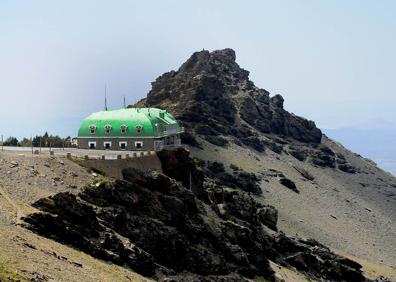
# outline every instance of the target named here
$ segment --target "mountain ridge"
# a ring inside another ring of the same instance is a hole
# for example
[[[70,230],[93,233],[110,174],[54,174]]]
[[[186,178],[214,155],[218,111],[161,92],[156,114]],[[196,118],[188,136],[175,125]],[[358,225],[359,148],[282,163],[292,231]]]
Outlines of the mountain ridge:
[[[160,76],[152,84],[152,88],[145,99],[139,101],[137,105],[160,107],[170,111],[190,129],[205,136],[210,136],[216,134],[226,134],[239,139],[248,144],[250,136],[256,136],[258,132],[269,134],[273,133],[305,142],[319,143],[321,139],[321,132],[313,122],[289,113],[283,109],[283,98],[280,94],[270,97],[268,90],[257,88],[249,78],[249,72],[241,68],[236,62],[235,52],[231,49],[224,49],[211,52],[205,51],[196,52],[176,71],[170,71]],[[208,127],[194,127],[194,122],[204,121]],[[190,100],[199,101],[199,105],[195,104]],[[230,126],[234,126],[233,130],[228,130]]]
[[[258,88],[249,79],[249,72],[239,67],[233,49],[195,52],[177,71],[170,71],[157,78],[146,98],[129,107],[158,107],[167,110],[183,123],[186,130],[182,137],[185,149],[158,152],[162,165],[161,171],[146,173],[124,170],[124,180],[106,180],[91,184],[76,195],[61,193],[37,201],[32,205],[39,210],[25,217],[25,227],[37,233],[75,247],[95,256],[135,270],[141,274],[163,280],[232,281],[261,277],[273,281],[282,281],[271,262],[316,281],[388,281],[366,275],[364,266],[337,254],[339,252],[392,266],[396,252],[391,252],[396,244],[395,206],[396,196],[396,179],[377,168],[375,164],[349,151],[324,135],[314,122],[287,112],[283,106],[283,97]],[[93,224],[94,229],[80,223],[81,216]]]

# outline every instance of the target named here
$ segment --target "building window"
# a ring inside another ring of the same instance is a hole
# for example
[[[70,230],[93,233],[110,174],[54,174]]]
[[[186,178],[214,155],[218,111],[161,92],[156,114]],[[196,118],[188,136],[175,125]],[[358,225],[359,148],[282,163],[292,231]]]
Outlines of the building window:
[[[95,149],[96,147],[96,142],[88,142],[88,145],[89,149]]]
[[[135,148],[139,149],[143,148],[143,142],[141,141],[136,141],[135,144]]]
[[[120,128],[121,133],[124,134],[127,132],[128,128],[126,125],[122,125]]]
[[[111,147],[111,142],[104,142],[104,148],[106,149],[110,149]]]
[[[111,132],[112,128],[112,126],[110,125],[105,125],[104,128],[106,134],[109,134]]]
[[[89,129],[91,134],[95,134],[96,133],[96,129],[97,129],[95,125],[91,125],[90,127],[89,125]]]
[[[119,142],[119,148],[122,150],[126,150],[127,146],[127,142]]]
[[[140,125],[136,125],[136,127],[135,128],[137,133],[141,133],[143,131],[143,127]]]

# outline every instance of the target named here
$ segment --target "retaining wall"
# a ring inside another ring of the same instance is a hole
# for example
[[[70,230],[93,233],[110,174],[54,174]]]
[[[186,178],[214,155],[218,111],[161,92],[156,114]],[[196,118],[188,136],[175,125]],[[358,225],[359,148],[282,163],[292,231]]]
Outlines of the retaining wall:
[[[79,164],[87,168],[94,168],[103,172],[109,177],[112,177],[122,179],[122,170],[126,168],[135,168],[144,171],[152,170],[153,169],[157,170],[162,171],[161,167],[161,163],[159,159],[156,154],[150,153],[152,154],[148,154],[132,157],[127,158],[123,158],[113,159],[107,159],[87,158],[87,156],[83,159],[77,159],[72,157],[73,160]]]

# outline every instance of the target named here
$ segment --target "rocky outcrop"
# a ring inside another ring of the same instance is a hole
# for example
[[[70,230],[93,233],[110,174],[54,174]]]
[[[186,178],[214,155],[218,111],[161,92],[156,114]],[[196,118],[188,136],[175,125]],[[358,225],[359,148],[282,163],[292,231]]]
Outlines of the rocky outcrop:
[[[132,106],[157,107],[167,110],[183,123],[186,131],[181,137],[184,144],[202,149],[204,140],[214,146],[225,147],[232,142],[239,146],[249,147],[260,153],[269,150],[278,154],[286,153],[291,155],[302,162],[308,161],[319,167],[336,169],[348,173],[355,173],[359,171],[345,160],[337,157],[331,149],[321,144],[322,133],[313,122],[288,112],[284,108],[284,98],[278,94],[271,97],[269,92],[255,86],[253,82],[249,80],[249,72],[241,68],[236,62],[235,52],[231,49],[224,49],[211,52],[205,50],[195,53],[176,71],[167,72],[156,79],[152,84],[152,88],[145,99]]]
[[[137,272],[143,275],[150,276],[154,275],[155,266],[153,257],[127,240],[125,240],[115,232],[99,222],[100,219],[91,205],[84,203],[81,198],[67,192],[63,192],[51,197],[42,199],[32,205],[43,212],[32,214],[25,218],[28,228],[42,235],[75,247],[95,257],[121,265],[127,266],[133,269]]]
[[[256,87],[253,82],[249,80],[249,72],[238,66],[235,53],[232,49],[226,49],[211,52],[207,51],[196,52],[176,71],[171,71],[162,75],[152,83],[152,88],[146,99],[139,102],[137,106],[146,106],[163,108],[168,110],[177,118],[183,122],[189,134],[187,142],[193,140],[191,136],[198,135],[209,142],[219,146],[224,146],[228,144],[227,137],[238,144],[249,146],[260,152],[264,150],[265,146],[259,134],[275,134],[303,142],[320,143],[322,134],[313,122],[294,115],[283,109],[283,96],[277,95],[271,97],[268,91]]]
[[[209,163],[190,158],[187,151],[181,149],[174,151],[165,151],[160,153],[164,173],[153,171],[144,173],[133,169],[124,170],[124,180],[104,181],[86,188],[76,196],[69,193],[61,193],[38,201],[33,205],[41,211],[31,214],[24,219],[26,227],[42,235],[70,245],[94,256],[111,262],[129,267],[141,274],[161,280],[168,279],[182,280],[190,277],[197,281],[242,281],[247,278],[263,277],[271,281],[276,280],[268,260],[274,261],[287,267],[293,267],[315,280],[342,281],[364,281],[360,265],[334,254],[328,249],[315,241],[288,238],[282,233],[269,233],[268,228],[276,230],[277,212],[273,207],[264,205],[258,202],[248,193],[237,187],[232,188],[223,184],[220,176],[226,171],[222,163]],[[244,172],[234,166],[233,171]]]

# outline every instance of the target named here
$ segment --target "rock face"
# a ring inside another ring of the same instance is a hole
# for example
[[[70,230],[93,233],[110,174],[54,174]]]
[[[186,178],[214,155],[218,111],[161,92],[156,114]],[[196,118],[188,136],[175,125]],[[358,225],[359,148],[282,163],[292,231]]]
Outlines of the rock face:
[[[235,60],[235,53],[231,48],[212,52],[204,51],[194,53],[178,70],[165,73],[152,83],[152,89],[145,100],[139,101],[138,106],[146,106],[163,108],[168,110],[177,118],[183,122],[189,134],[185,140],[192,142],[191,135],[198,135],[215,145],[222,146],[226,145],[229,139],[254,148],[259,151],[263,151],[265,144],[261,142],[260,134],[274,134],[308,143],[320,143],[322,134],[313,122],[294,115],[284,110],[283,105],[284,100],[281,95],[270,96],[268,91],[256,87],[253,82],[249,80],[249,72],[239,67]]]
[[[356,174],[357,170],[342,156],[338,156],[328,148],[321,144],[322,136],[321,130],[316,127],[314,122],[292,114],[284,109],[284,98],[280,95],[275,95],[271,97],[269,92],[255,86],[253,82],[249,80],[249,72],[241,68],[236,62],[235,52],[231,49],[224,49],[211,52],[204,50],[193,54],[178,70],[165,73],[156,79],[152,84],[152,88],[145,99],[132,106],[143,107],[158,107],[167,110],[183,123],[186,131],[182,136],[182,143],[203,149],[202,139],[216,146],[225,147],[231,142],[241,146],[246,146],[252,148],[260,153],[270,150],[278,154],[285,152],[302,162],[308,161],[316,166],[328,168],[338,169],[346,173]]]
[[[244,281],[251,278],[262,277],[269,281],[277,281],[269,261],[299,271],[314,281],[365,281],[359,264],[331,252],[328,248],[316,241],[288,237],[277,229],[278,211],[272,206],[264,204],[261,188],[265,189],[265,174],[247,172],[234,165],[225,166],[221,160],[211,161],[191,158],[188,151],[181,149],[158,152],[162,171],[141,172],[134,169],[123,170],[123,180],[105,181],[93,184],[81,191],[77,196],[69,193],[60,193],[38,201],[33,205],[40,211],[24,218],[25,226],[34,232],[72,246],[101,259],[128,267],[141,274],[162,281]],[[270,96],[267,91],[256,87],[249,79],[249,73],[238,66],[233,49],[226,49],[212,52],[204,51],[194,53],[178,70],[165,73],[155,81],[149,95],[134,106],[160,107],[167,110],[184,123],[186,130],[182,140],[186,144],[203,149],[206,141],[214,145],[211,149],[217,150],[216,146],[226,146],[231,142],[252,148],[256,157],[267,150],[274,152],[275,159],[280,160],[279,155],[288,154],[302,163],[293,167],[304,180],[314,183],[315,177],[303,167],[311,166],[320,169],[336,169],[349,174],[359,173],[360,168],[355,168],[347,158],[321,142],[322,134],[313,122],[287,112],[283,107],[284,100],[281,95]],[[296,197],[304,194],[301,182],[295,182],[273,168],[271,175],[278,178],[280,184],[295,192]]]
[[[33,205],[41,211],[30,215],[24,219],[26,227],[37,233],[70,245],[96,257],[129,267],[141,274],[161,280],[170,278],[177,281],[189,277],[195,281],[242,281],[248,278],[263,277],[271,281],[276,280],[268,260],[274,261],[287,267],[293,267],[315,280],[342,281],[364,281],[360,265],[334,254],[328,249],[315,241],[289,238],[282,233],[269,232],[267,228],[276,230],[277,212],[273,207],[260,204],[246,192],[237,188],[231,188],[222,184],[224,171],[222,164],[207,163],[189,157],[188,152],[183,149],[175,151],[165,151],[160,154],[164,174],[154,171],[145,173],[132,169],[124,170],[124,180],[106,181],[86,188],[76,196],[69,193],[61,193],[38,201]],[[191,186],[190,177],[195,180]],[[179,168],[179,174],[174,173]]]

